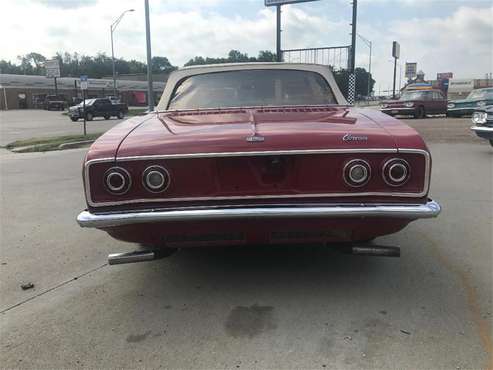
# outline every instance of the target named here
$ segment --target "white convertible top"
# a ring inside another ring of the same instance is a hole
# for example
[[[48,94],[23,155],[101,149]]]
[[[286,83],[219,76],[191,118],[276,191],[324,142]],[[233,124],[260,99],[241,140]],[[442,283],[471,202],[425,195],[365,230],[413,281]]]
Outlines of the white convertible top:
[[[321,75],[328,83],[333,92],[338,104],[343,105],[348,104],[336,83],[331,70],[328,66],[316,64],[292,63],[262,62],[264,63],[234,63],[222,64],[204,65],[185,67],[171,73],[167,81],[166,86],[156,110],[159,111],[166,111],[173,93],[177,84],[184,79],[190,76],[217,72],[241,70],[266,70],[270,69],[283,70],[295,70],[315,72]]]

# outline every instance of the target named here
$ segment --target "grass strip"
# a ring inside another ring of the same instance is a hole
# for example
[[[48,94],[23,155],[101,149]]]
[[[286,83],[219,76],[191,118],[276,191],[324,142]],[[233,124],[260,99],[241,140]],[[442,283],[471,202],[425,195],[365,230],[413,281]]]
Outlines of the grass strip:
[[[5,148],[12,150],[18,148],[26,148],[19,151],[23,153],[26,152],[42,152],[46,151],[59,150],[60,144],[75,142],[89,140],[94,140],[103,134],[101,133],[92,133],[85,136],[83,135],[69,135],[53,137],[41,138],[34,138],[22,140],[18,140],[13,142],[6,145]]]

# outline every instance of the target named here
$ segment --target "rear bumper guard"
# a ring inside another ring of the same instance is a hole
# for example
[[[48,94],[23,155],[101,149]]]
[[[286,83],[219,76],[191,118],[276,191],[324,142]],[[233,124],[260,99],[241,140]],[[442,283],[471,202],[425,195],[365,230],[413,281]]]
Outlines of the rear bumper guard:
[[[86,210],[78,214],[77,221],[81,227],[106,228],[133,224],[182,221],[204,221],[213,220],[275,218],[349,218],[382,217],[413,219],[437,217],[441,210],[440,204],[430,199],[426,204],[355,204],[333,205],[304,205],[289,206],[269,205],[246,207],[214,207],[190,209],[158,210],[150,210],[134,212],[118,212],[94,214]]]

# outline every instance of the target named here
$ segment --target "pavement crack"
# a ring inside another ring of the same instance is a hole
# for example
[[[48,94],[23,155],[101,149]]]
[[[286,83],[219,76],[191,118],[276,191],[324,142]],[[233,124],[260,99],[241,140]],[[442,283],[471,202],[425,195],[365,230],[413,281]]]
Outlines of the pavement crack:
[[[421,233],[422,238],[428,241],[431,247],[431,252],[435,255],[445,268],[457,276],[465,291],[467,305],[472,315],[472,320],[476,326],[479,334],[480,341],[488,357],[487,369],[493,369],[493,341],[489,321],[483,318],[481,314],[481,310],[477,290],[472,282],[470,277],[467,272],[454,265],[452,261],[444,254],[440,250],[436,242],[429,237]]]
[[[66,285],[71,282],[75,281],[92,273],[101,269],[109,264],[105,263],[104,264],[85,272],[70,279],[64,281],[52,287],[40,292],[37,294],[25,299],[6,308],[0,311],[0,314],[3,314],[30,301]]]

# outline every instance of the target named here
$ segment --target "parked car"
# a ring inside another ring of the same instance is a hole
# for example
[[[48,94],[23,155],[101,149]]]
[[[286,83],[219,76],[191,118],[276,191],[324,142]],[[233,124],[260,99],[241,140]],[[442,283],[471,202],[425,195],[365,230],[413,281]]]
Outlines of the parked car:
[[[484,107],[488,105],[493,105],[493,88],[483,88],[474,90],[468,95],[466,99],[449,101],[447,108],[447,116],[452,117],[461,117],[465,115],[471,115],[476,109]]]
[[[43,108],[46,110],[64,110],[65,108],[66,103],[65,98],[63,95],[47,95],[44,100]]]
[[[424,118],[428,115],[446,114],[447,110],[447,101],[441,90],[436,90],[412,90],[404,91],[398,100],[394,100],[386,101],[382,104],[381,109],[382,112],[392,116],[401,115],[410,115],[416,118]]]
[[[105,98],[96,98],[92,99],[86,99],[85,104],[85,112],[86,120],[91,121],[95,117],[103,117],[108,120],[113,116],[118,118],[123,119],[125,115],[128,111],[127,105],[123,103],[118,103],[113,104],[109,99]],[[71,120],[75,122],[79,119],[84,117],[84,106],[83,102],[75,106],[69,108],[69,116]]]
[[[471,128],[472,131],[476,133],[480,137],[488,140],[493,147],[493,105],[489,105],[481,109],[476,110],[473,114],[472,119],[473,124],[474,124]]]
[[[83,165],[83,177],[87,207],[77,218],[80,226],[100,229],[117,239],[141,244],[146,249],[129,254],[116,254],[108,256],[111,264],[153,259],[171,253],[175,248],[212,245],[225,245],[334,243],[352,246],[351,252],[386,254],[390,249],[366,244],[353,244],[367,242],[379,236],[397,232],[413,220],[438,216],[441,207],[428,197],[431,172],[431,155],[418,132],[403,123],[378,111],[347,106],[329,67],[315,64],[246,63],[183,68],[171,74],[155,112],[128,120],[106,132],[89,149]]]
[[[121,101],[119,97],[117,96],[107,96],[106,98],[110,100],[112,104],[117,104],[121,103]]]

